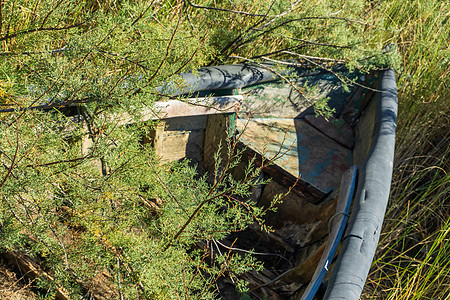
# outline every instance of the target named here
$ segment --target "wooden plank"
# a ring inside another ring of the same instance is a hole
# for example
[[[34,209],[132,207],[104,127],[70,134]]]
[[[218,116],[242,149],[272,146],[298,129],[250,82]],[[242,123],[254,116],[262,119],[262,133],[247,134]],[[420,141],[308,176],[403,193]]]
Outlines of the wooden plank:
[[[274,159],[274,163],[278,169],[282,169],[291,183],[295,181],[299,175],[304,184],[318,190],[324,195],[339,187],[340,179],[342,175],[352,164],[352,155],[350,150],[334,141],[301,119],[251,119],[250,121],[238,119],[237,124],[237,128],[242,133],[240,141],[255,152],[269,160]]]
[[[356,189],[356,183],[357,169],[355,165],[346,172],[342,178],[338,203],[336,213],[330,221],[332,222],[332,228],[323,254],[317,267],[313,277],[302,297],[301,300],[313,300],[316,293],[325,276],[328,271],[344,232],[349,216],[350,208],[354,193]]]
[[[159,148],[161,144],[161,140],[164,133],[165,123],[165,121],[160,121],[155,127],[155,129],[150,131],[150,133],[146,136],[144,136],[143,141],[144,144],[150,143],[156,153],[160,152]]]
[[[161,163],[165,163],[186,158],[197,163],[201,163],[203,158],[202,156],[203,150],[204,130],[197,130],[195,131],[178,131],[180,132],[173,131],[164,133],[159,145],[157,153],[161,159]]]
[[[206,128],[208,116],[206,115],[201,115],[197,116],[188,116],[172,118],[168,118],[164,120],[165,124],[165,131],[190,131],[204,129]]]
[[[315,269],[319,262],[324,252],[326,247],[326,243],[324,243],[307,258],[298,265],[287,272],[282,278],[286,281],[295,281],[296,283],[305,284],[305,285],[311,281],[311,278],[313,278]]]
[[[280,166],[276,164],[271,164],[263,168],[263,171],[271,177],[273,181],[287,188],[292,187],[291,191],[302,198],[311,203],[317,203],[323,200],[327,195],[321,191],[300,179],[299,180]],[[261,167],[262,163],[267,163],[267,159],[264,159],[262,155],[254,151],[250,148],[246,148],[244,154],[245,160],[249,161],[255,158],[254,162],[256,167]],[[237,146],[241,149],[246,147],[246,145],[240,142]]]
[[[156,102],[152,110],[147,110],[143,112],[143,121],[151,119],[159,119],[190,116],[222,114],[236,112],[240,108],[243,97],[239,95],[235,95],[233,96],[228,96],[212,97],[192,99],[188,99],[185,101],[176,100],[164,101],[165,102],[160,101]]]
[[[235,127],[236,114],[222,114],[218,115],[209,115],[208,118],[205,132],[204,145],[204,149],[203,160],[205,169],[213,173],[215,166],[214,156],[219,148],[220,143],[222,147],[222,150],[220,156],[223,162],[226,162],[227,156],[228,138],[230,137],[230,133],[234,132],[233,128]]]
[[[264,219],[266,223],[274,228],[276,233],[281,236],[289,236],[290,243],[295,245],[300,248],[321,241],[328,232],[328,221],[336,211],[337,197],[329,197],[329,199],[318,203],[312,203],[303,197],[300,197],[294,193],[288,193],[289,189],[272,180],[266,185],[261,196],[259,204],[264,207],[269,207],[272,203],[273,199],[278,195],[285,195],[280,203],[276,203],[277,212],[268,212]]]
[[[333,140],[337,142],[347,148],[351,149],[353,145],[353,131],[351,127],[345,124],[339,125],[331,123],[336,120],[327,121],[323,116],[308,115],[303,119],[309,124]]]
[[[155,149],[155,153],[160,157],[160,161],[162,164],[186,158],[196,163],[202,164],[203,156],[204,134],[206,126],[207,116],[189,116],[191,117],[177,118],[170,118],[160,122],[156,127],[144,141],[145,142],[150,142]]]
[[[220,114],[231,113],[237,112],[240,108],[243,97],[239,95],[229,96],[212,97],[192,99],[188,99],[184,101],[178,100],[160,101],[156,102],[152,108],[146,109],[141,111],[139,121],[143,122],[151,120],[159,120],[178,117],[183,117]],[[125,125],[138,121],[127,114],[123,113],[121,114],[112,116],[112,119],[116,120],[119,125]]]
[[[239,113],[243,116],[262,117],[270,117],[295,118],[295,117],[309,108],[311,104],[291,86],[283,81],[280,81],[247,87],[241,90],[241,94],[245,96],[242,103],[242,107]]]
[[[283,80],[267,83],[253,85],[241,89],[240,92],[244,97],[242,107],[239,113],[241,117],[266,118],[298,118],[308,114],[314,114],[313,104],[319,99],[328,97],[330,98],[329,105],[336,110],[336,115],[341,112],[348,96],[341,86],[337,77],[325,72],[318,71],[313,73],[305,74],[295,79],[291,78],[291,83],[295,84],[296,88],[289,84]]]

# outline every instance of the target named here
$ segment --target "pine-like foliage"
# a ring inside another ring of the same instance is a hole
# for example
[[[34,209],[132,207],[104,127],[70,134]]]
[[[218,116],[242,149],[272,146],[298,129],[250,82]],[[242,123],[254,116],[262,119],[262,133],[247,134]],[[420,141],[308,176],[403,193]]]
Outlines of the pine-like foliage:
[[[51,294],[56,288],[65,288],[75,299],[90,293],[91,283],[103,276],[105,285],[113,286],[113,297],[160,299],[181,298],[193,299],[214,298],[216,293],[214,282],[225,273],[232,277],[247,270],[260,268],[260,264],[248,256],[212,251],[211,243],[256,221],[262,223],[264,210],[242,200],[249,196],[251,186],[260,183],[257,169],[250,164],[243,179],[237,181],[229,174],[241,158],[230,140],[228,160],[221,161],[218,156],[216,180],[210,183],[186,162],[160,165],[150,145],[142,142],[154,124],[140,122],[140,112],[151,107],[161,97],[155,88],[168,81],[176,81],[176,73],[241,57],[252,59],[272,57],[276,59],[301,58],[305,63],[324,67],[321,61],[310,57],[323,56],[327,63],[345,60],[355,66],[368,66],[366,56],[374,57],[370,51],[382,46],[362,47],[357,33],[372,25],[360,20],[369,6],[360,1],[203,1],[176,1],[15,0],[0,2],[0,105],[0,221],[1,251],[23,251],[40,260],[42,267],[53,276],[38,279],[38,284]],[[120,119],[127,115],[127,123]]]

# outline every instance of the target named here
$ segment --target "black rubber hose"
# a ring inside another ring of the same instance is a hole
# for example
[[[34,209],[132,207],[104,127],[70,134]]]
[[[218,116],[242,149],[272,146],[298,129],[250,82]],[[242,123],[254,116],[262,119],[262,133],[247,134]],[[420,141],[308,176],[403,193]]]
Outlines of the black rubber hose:
[[[359,299],[369,272],[378,243],[389,196],[393,169],[397,112],[397,91],[394,70],[387,70],[380,73],[380,80],[378,88],[382,92],[377,92],[377,101],[375,129],[371,148],[362,166],[358,166],[360,171],[358,181],[358,186],[350,220],[344,239],[342,248],[332,272],[324,299],[339,299],[354,300]]]

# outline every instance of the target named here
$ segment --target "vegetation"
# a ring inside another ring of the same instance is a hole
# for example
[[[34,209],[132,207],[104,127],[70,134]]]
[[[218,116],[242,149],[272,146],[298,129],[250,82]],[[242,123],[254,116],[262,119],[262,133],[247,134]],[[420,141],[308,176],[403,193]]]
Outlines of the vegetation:
[[[42,296],[50,298],[62,289],[75,297],[91,293],[89,283],[104,275],[104,284],[114,286],[118,294],[110,297],[166,299],[180,297],[196,299],[215,297],[214,280],[226,271],[230,276],[261,266],[250,257],[234,256],[230,253],[209,258],[209,244],[230,232],[243,229],[254,221],[262,222],[264,212],[250,203],[240,201],[249,195],[251,186],[259,183],[257,168],[249,166],[246,178],[236,183],[227,173],[239,159],[239,154],[229,146],[229,161],[218,161],[216,180],[211,182],[186,162],[161,166],[149,144],[142,143],[154,124],[137,122],[129,126],[120,126],[116,116],[126,114],[139,121],[140,112],[162,97],[154,88],[170,80],[177,80],[175,74],[206,65],[237,62],[243,58],[259,61],[297,58],[307,65],[328,67],[337,62],[363,71],[391,66],[397,69],[400,105],[397,147],[391,201],[379,250],[364,293],[367,298],[391,298],[443,299],[450,292],[449,279],[450,215],[448,199],[449,189],[449,48],[449,4],[438,0],[372,1],[349,0],[299,1],[214,1],[168,0],[162,1],[15,0],[0,2],[0,101],[2,113],[0,118],[0,227],[2,252],[21,250],[42,261],[43,269],[51,270],[52,278],[39,279]],[[383,50],[390,42],[398,45],[398,52]],[[77,111],[71,113],[63,108],[69,104],[77,104]],[[70,115],[81,115],[85,126],[73,119]],[[26,109],[38,106],[44,110]]]
[[[402,68],[398,71],[399,110],[393,183],[391,193],[391,198],[377,255],[365,291],[366,298],[395,299],[447,299],[450,294],[450,254],[448,250],[450,243],[450,207],[449,196],[450,188],[449,131],[450,67],[449,61],[450,53],[449,4],[445,1],[386,1],[379,4],[380,20],[388,30],[376,39],[397,43],[403,58]]]

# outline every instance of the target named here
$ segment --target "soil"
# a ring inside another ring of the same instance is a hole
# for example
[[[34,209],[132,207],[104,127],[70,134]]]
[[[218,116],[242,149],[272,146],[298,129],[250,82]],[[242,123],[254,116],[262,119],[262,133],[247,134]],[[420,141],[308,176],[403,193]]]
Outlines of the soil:
[[[33,291],[31,287],[32,282],[27,282],[27,279],[23,276],[21,276],[11,270],[12,268],[5,263],[3,259],[0,259],[0,299],[19,300],[32,300],[37,299],[37,295]]]

